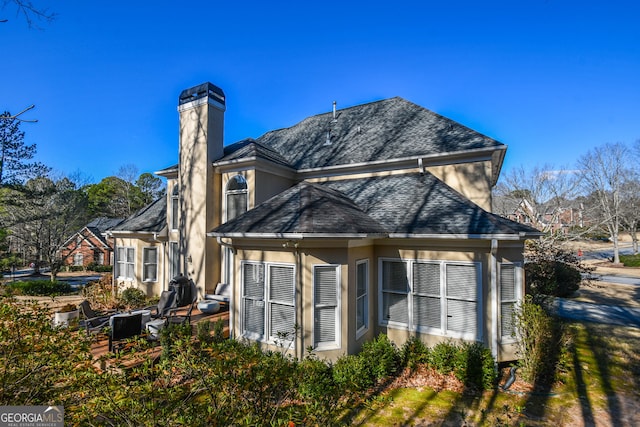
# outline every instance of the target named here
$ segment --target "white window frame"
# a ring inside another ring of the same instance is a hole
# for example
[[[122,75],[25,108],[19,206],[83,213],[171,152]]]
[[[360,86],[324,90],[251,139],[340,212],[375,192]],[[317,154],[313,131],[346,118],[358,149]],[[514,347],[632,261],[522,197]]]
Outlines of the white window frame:
[[[118,279],[128,280],[135,281],[135,248],[126,246],[120,246],[116,248],[116,260]],[[121,254],[122,250],[124,253],[124,260],[121,259]]]
[[[313,317],[314,321],[313,338],[314,348],[317,350],[322,350],[337,349],[341,348],[341,265],[337,264],[318,264],[313,266],[313,284],[314,290]],[[335,273],[335,303],[325,303],[319,302],[316,293],[318,284],[316,280],[319,269],[333,270]],[[324,341],[316,342],[316,323],[318,320],[319,310],[334,307],[334,326],[335,328],[333,341]]]
[[[356,307],[355,311],[356,317],[355,321],[356,329],[356,339],[360,338],[369,330],[369,288],[370,290],[369,281],[369,259],[364,259],[356,261]],[[364,292],[362,295],[358,295],[359,289],[359,282],[361,278],[359,271],[359,267],[364,266]],[[358,327],[358,318],[362,318],[363,324],[362,326]],[[360,313],[360,301],[362,301],[362,313]]]
[[[178,186],[175,186],[172,192],[171,197],[171,230],[176,232],[179,228],[179,195]]]
[[[384,326],[453,338],[468,340],[482,341],[483,325],[482,315],[483,311],[482,294],[482,266],[480,262],[472,262],[440,260],[405,259],[395,258],[379,258],[378,267],[379,288],[378,295],[379,300],[378,309],[379,325]],[[447,315],[448,301],[472,301],[472,300],[447,295],[446,269],[447,265],[473,266],[475,270],[476,282],[476,331],[470,332],[459,332],[447,329]],[[414,321],[414,296],[425,296],[414,291],[413,276],[413,263],[426,263],[439,265],[440,273],[440,327],[436,328],[416,325]],[[385,262],[393,262],[404,263],[407,276],[408,289],[406,293],[399,290],[384,290],[383,266]],[[406,295],[407,309],[407,323],[390,320],[384,318],[384,293],[399,295]]]
[[[158,268],[159,248],[156,246],[151,246],[149,247],[144,247],[143,250],[143,260],[142,258],[143,266],[142,272],[143,278],[143,282],[158,282]],[[147,266],[153,266],[154,270],[154,278],[149,278],[147,275]],[[150,251],[155,251],[155,260],[147,260],[147,256]]]
[[[237,174],[229,178],[225,186],[225,207],[224,211],[225,215],[225,222],[229,221],[234,218],[241,215],[248,210],[248,183],[245,176],[241,174]],[[244,196],[245,200],[245,210],[242,212],[237,212],[236,215],[230,218],[229,215],[229,200],[230,196]],[[228,188],[231,182],[239,177],[245,185],[245,188],[236,190],[229,190]]]
[[[84,257],[83,253],[79,252],[75,252],[73,256],[73,266],[83,266],[84,261]]]
[[[181,273],[180,262],[180,251],[179,242],[175,241],[169,241],[169,276],[170,274],[169,280],[170,280],[177,276]]]
[[[522,263],[518,262],[504,262],[499,264],[499,276],[498,290],[499,302],[498,306],[499,312],[498,317],[500,320],[498,324],[499,326],[499,334],[501,343],[513,343],[517,341],[517,337],[512,336],[510,330],[507,335],[504,335],[502,322],[503,316],[503,305],[507,304],[511,305],[512,313],[516,311],[523,298],[523,278]],[[502,273],[504,266],[508,266],[513,269],[514,279],[514,294],[512,298],[504,299]]]
[[[271,335],[271,320],[274,308],[277,306],[288,306],[292,308],[293,315],[291,324],[293,328],[296,324],[296,311],[297,307],[296,302],[297,295],[296,286],[296,269],[295,264],[269,262],[241,261],[241,302],[240,306],[241,314],[241,335],[246,338],[253,340],[270,344],[274,344],[281,339],[275,334]],[[272,268],[284,268],[291,269],[291,290],[292,292],[290,301],[279,300],[272,295]],[[253,265],[257,268],[262,268],[263,295],[261,299],[257,297],[250,297],[245,295],[245,276],[244,272],[247,265]],[[244,323],[245,315],[245,303],[249,301],[253,301],[254,306],[263,308],[264,322],[262,335],[246,331]],[[296,335],[293,329],[291,339]]]

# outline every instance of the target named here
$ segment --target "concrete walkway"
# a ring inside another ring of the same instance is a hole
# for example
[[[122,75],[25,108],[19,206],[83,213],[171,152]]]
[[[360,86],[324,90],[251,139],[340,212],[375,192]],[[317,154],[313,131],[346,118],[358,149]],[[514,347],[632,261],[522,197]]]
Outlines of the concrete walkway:
[[[563,318],[591,322],[617,325],[624,326],[640,327],[640,309],[635,308],[596,304],[584,302],[573,301],[561,298],[557,298],[554,303],[554,308],[557,315]]]

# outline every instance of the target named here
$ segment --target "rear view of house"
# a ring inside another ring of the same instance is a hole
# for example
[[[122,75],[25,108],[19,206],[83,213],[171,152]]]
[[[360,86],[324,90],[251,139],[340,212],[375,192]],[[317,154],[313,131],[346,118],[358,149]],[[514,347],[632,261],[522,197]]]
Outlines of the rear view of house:
[[[156,173],[168,180],[167,196],[113,230],[116,241],[116,281],[126,286],[138,286],[150,293],[159,293],[173,276],[183,273],[194,279],[202,294],[212,292],[219,282],[231,285],[230,324],[232,335],[258,341],[268,348],[284,341],[294,355],[301,357],[309,346],[322,357],[330,359],[358,351],[364,342],[383,332],[398,344],[415,335],[430,344],[449,339],[483,342],[499,361],[513,358],[512,311],[523,292],[523,242],[540,234],[534,229],[491,213],[491,190],[497,181],[506,150],[506,145],[399,97],[341,109],[334,103],[327,113],[309,117],[291,127],[223,146],[223,135],[226,100],[223,90],[209,83],[182,91],[178,103],[180,122],[179,163]]]

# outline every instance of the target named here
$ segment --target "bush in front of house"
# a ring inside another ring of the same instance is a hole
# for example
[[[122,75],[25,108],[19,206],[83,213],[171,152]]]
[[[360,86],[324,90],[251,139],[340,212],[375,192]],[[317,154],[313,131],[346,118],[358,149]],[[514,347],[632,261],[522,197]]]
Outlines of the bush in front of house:
[[[620,261],[625,267],[640,267],[640,254],[630,255],[624,255],[621,254],[619,255]]]
[[[109,265],[103,265],[93,262],[89,264],[88,264],[86,268],[89,271],[97,272],[102,273],[111,273],[113,269],[113,266]]]
[[[41,280],[31,280],[11,282],[6,284],[6,288],[12,293],[23,295],[36,296],[54,296],[56,295],[73,293],[74,291],[68,283],[59,281],[52,281],[48,279]]]
[[[146,301],[146,297],[145,293],[141,290],[137,288],[132,287],[128,287],[121,292],[119,297],[123,304],[130,309],[134,308],[138,308],[144,306]]]

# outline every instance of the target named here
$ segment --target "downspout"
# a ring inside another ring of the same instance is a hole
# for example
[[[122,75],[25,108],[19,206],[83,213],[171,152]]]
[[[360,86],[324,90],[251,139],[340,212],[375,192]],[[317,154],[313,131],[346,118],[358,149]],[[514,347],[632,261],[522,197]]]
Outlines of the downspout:
[[[232,285],[232,287],[229,299],[229,337],[230,339],[234,338],[233,334],[234,328],[233,329],[235,318],[234,314],[235,312],[234,296],[236,292],[235,286]],[[232,251],[235,256],[236,250],[232,244],[227,243],[222,240],[222,237],[218,236],[216,239],[218,244],[223,247],[228,248]],[[234,260],[234,264],[231,268],[235,268],[235,258]]]
[[[490,290],[491,320],[491,333],[490,346],[492,355],[497,365],[498,355],[498,347],[499,343],[498,332],[498,274],[497,270],[498,266],[497,257],[498,243],[497,239],[491,239],[490,264]]]

